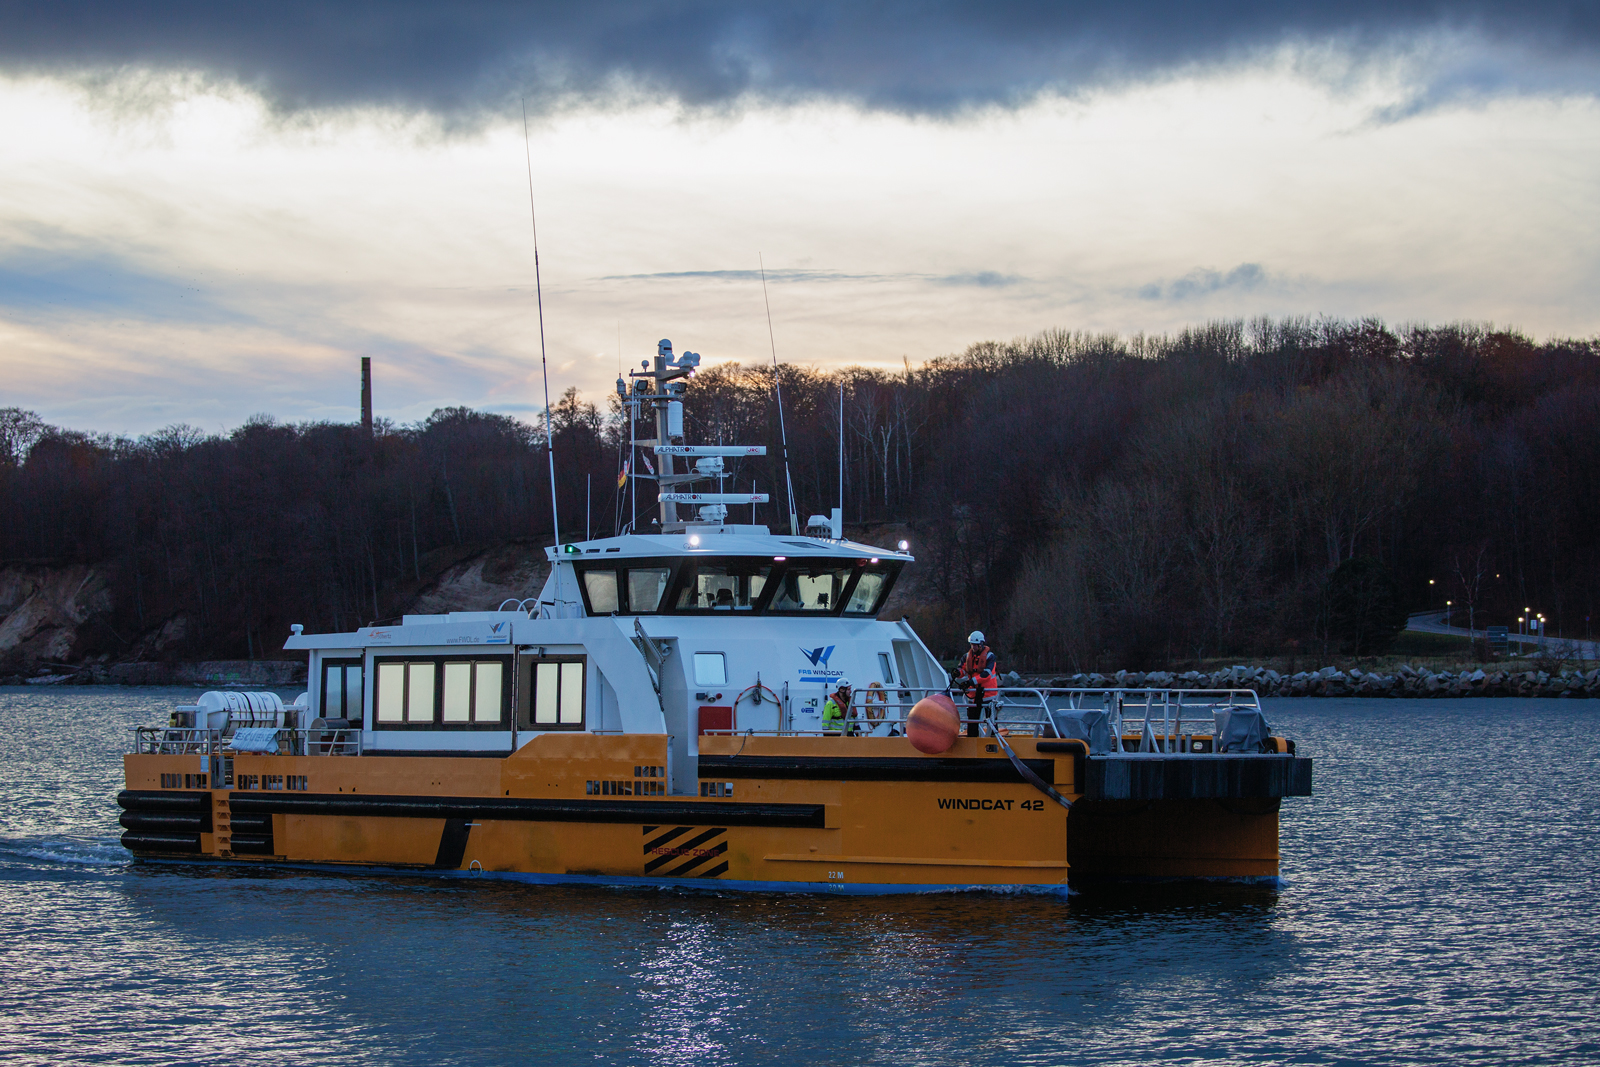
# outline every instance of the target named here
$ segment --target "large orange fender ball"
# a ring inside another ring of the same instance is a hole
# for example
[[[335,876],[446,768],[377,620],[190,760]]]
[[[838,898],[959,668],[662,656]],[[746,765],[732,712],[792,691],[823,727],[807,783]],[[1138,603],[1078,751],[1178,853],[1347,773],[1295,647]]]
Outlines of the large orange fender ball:
[[[946,752],[952,747],[960,731],[960,718],[954,702],[947,695],[935,694],[922,699],[912,709],[907,719],[906,736],[918,751],[930,755]]]

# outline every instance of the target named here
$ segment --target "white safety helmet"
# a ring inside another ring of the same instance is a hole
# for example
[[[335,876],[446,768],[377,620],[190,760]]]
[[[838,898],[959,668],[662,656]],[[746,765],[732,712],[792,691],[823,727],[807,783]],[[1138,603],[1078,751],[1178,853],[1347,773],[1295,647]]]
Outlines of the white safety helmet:
[[[836,689],[843,689],[847,690],[853,688],[847,678],[841,678],[836,682]]]
[[[980,631],[975,630],[969,635],[968,640],[970,644],[982,644],[985,640],[984,634]]]

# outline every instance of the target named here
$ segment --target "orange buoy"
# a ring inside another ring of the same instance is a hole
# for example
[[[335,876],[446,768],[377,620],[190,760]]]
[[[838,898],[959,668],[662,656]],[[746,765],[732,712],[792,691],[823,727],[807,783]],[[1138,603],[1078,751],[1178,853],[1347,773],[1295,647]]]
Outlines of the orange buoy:
[[[947,695],[935,694],[924,698],[915,705],[907,718],[906,736],[917,750],[926,754],[938,754],[948,751],[953,745],[960,731],[960,718],[954,703]]]

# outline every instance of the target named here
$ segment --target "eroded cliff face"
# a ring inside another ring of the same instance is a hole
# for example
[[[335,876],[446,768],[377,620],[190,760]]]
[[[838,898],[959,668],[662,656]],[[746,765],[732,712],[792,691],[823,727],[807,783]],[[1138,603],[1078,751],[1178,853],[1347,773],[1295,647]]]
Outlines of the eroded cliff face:
[[[112,605],[109,583],[102,571],[87,565],[56,567],[23,565],[0,568],[0,662],[16,669],[44,663],[69,663],[79,642],[80,629],[92,619],[108,612]]]
[[[181,612],[129,633],[126,622],[115,626],[114,582],[109,568],[91,565],[50,566],[29,564],[0,567],[0,683],[36,682],[175,684],[218,682],[246,684],[296,684],[290,675],[303,672],[303,663],[221,658],[244,650],[207,648],[196,640],[196,622]],[[385,610],[395,615],[495,610],[502,602],[536,597],[549,571],[542,544],[508,542],[486,548],[457,548],[425,561],[417,581],[382,594]],[[282,643],[267,637],[268,648]]]
[[[402,591],[400,614],[440,614],[455,611],[494,611],[506,600],[519,601],[537,596],[551,570],[542,546],[517,542],[498,545],[486,550],[473,553],[445,566],[431,579],[426,579],[413,591]]]

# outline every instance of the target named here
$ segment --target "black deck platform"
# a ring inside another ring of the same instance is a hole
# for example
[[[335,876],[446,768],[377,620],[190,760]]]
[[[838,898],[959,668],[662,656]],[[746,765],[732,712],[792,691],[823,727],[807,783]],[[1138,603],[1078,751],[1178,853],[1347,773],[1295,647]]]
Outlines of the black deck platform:
[[[1083,798],[1091,800],[1170,800],[1220,798],[1268,798],[1312,795],[1312,759],[1288,755],[1200,756],[1125,755],[1091,757],[1084,762]]]

